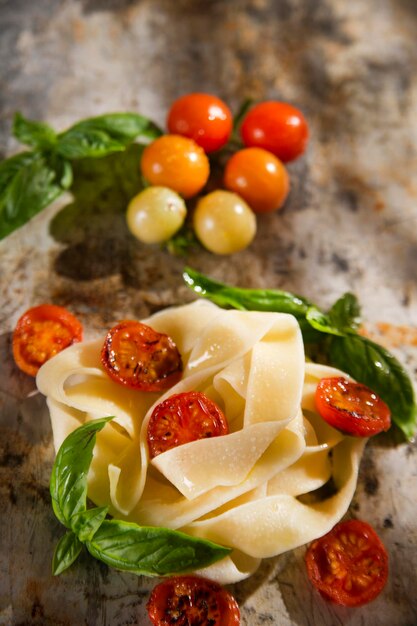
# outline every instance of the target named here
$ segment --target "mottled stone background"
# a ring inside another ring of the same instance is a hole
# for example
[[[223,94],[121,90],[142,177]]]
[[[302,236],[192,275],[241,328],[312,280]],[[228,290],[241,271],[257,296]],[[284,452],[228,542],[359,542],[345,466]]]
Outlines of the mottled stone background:
[[[41,0],[0,0],[0,150],[5,156],[19,149],[10,132],[13,114],[17,109],[30,118],[46,120],[60,130],[80,118],[111,111],[138,110],[162,124],[172,99],[188,91],[209,91],[224,98],[236,110],[244,97],[284,99],[301,107],[310,122],[311,138],[308,154],[290,166],[292,192],[283,212],[259,219],[257,238],[249,249],[232,257],[217,257],[203,251],[193,252],[185,261],[216,278],[243,286],[283,288],[303,294],[325,308],[346,290],[354,291],[362,301],[367,331],[393,350],[417,378],[417,5],[415,0]],[[153,581],[118,573],[86,558],[57,579],[49,574],[53,546],[63,532],[51,513],[48,484],[53,455],[49,421],[42,398],[30,395],[35,383],[16,370],[10,355],[10,332],[20,314],[29,306],[47,301],[68,306],[84,321],[87,336],[95,336],[120,317],[143,316],[162,307],[193,299],[180,280],[184,261],[156,247],[143,246],[127,234],[123,213],[137,173],[131,162],[115,160],[78,172],[73,197],[68,196],[0,244],[0,625],[73,626],[148,624],[144,607]],[[373,604],[358,610],[337,609],[325,603],[309,588],[304,569],[303,548],[264,563],[256,575],[233,589],[242,607],[242,625],[413,626],[417,623],[415,580],[417,569],[417,458],[415,444],[396,445],[385,439],[368,444],[352,513],[373,523],[390,551],[391,576],[385,591]]]

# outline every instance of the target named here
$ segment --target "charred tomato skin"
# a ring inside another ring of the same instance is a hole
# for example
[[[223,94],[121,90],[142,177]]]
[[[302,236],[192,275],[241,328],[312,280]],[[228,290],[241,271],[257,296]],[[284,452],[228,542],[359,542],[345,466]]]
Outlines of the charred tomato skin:
[[[200,439],[224,435],[229,433],[227,419],[217,404],[200,391],[189,391],[170,396],[154,408],[149,421],[147,434],[149,453],[152,458],[174,447]]]
[[[168,389],[179,381],[182,375],[182,359],[177,347],[173,340],[167,335],[156,331],[147,325],[134,320],[125,320],[114,326],[106,335],[101,354],[101,362],[105,370],[111,379],[117,383],[133,389],[149,392],[158,392]]]
[[[167,579],[158,584],[152,592],[147,605],[147,611],[153,626],[236,626],[240,626],[240,613],[238,605],[233,596],[216,582],[197,576],[189,575],[187,576],[178,576]]]
[[[368,437],[389,429],[391,424],[391,413],[389,408],[383,400],[367,386],[342,377],[331,377],[321,379],[317,386],[315,397],[316,408],[323,419],[333,427],[347,434],[362,437]]]
[[[67,347],[82,340],[83,330],[81,322],[69,311],[63,307],[51,304],[41,304],[27,310],[19,319],[13,332],[12,345],[14,359],[16,364],[22,371],[31,376],[36,376],[39,369],[45,362]]]

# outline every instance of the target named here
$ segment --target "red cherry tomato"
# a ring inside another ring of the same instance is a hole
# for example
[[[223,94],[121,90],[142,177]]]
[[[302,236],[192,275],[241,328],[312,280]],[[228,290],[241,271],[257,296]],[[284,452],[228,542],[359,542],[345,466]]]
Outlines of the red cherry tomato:
[[[181,626],[240,626],[240,612],[237,602],[231,594],[217,583],[197,576],[178,576],[163,581],[155,587],[147,604],[147,610],[153,626],[168,626],[172,625]]]
[[[174,447],[200,439],[228,434],[228,424],[225,416],[218,406],[203,393],[191,391],[173,395],[155,407],[148,425],[148,442],[150,457],[152,458]]]
[[[157,332],[142,322],[128,320],[119,323],[110,330],[106,336],[101,355],[101,362],[111,379],[118,383],[131,388],[143,391],[150,392],[165,390],[177,383],[181,377],[182,371],[182,360],[176,345],[168,335]]]
[[[309,133],[307,123],[301,111],[287,103],[275,101],[267,101],[254,106],[245,117],[241,126],[241,134],[244,144],[249,147],[259,147],[271,152],[283,162],[292,161],[302,154],[306,148]]]
[[[207,181],[210,173],[210,167],[208,159],[203,149],[192,140],[183,136],[170,134],[161,136],[146,147],[142,153],[141,164],[142,174],[151,185],[171,188],[186,199],[195,195],[203,188]]]
[[[227,143],[232,131],[233,119],[230,109],[222,100],[212,95],[204,93],[192,93],[181,97],[174,102],[168,114],[167,125],[170,133],[184,136],[192,139],[208,153],[217,150]]]
[[[351,381],[342,377],[322,378],[316,389],[315,400],[317,409],[322,418],[332,426],[350,435],[368,437],[389,429],[391,424],[391,415],[390,410],[380,397],[365,385]]]
[[[74,343],[82,340],[82,325],[76,317],[63,307],[48,304],[44,304],[29,309],[20,317],[14,330],[12,343],[14,359],[20,369],[31,376],[35,376],[40,368],[45,362],[64,349]]]
[[[357,520],[349,520],[337,524],[328,534],[312,543],[308,549],[305,558],[308,576],[311,582],[325,598],[335,603],[349,607],[361,606],[375,599],[382,590],[386,583],[388,575],[388,556],[384,546],[371,526],[364,522]]]
[[[229,159],[225,167],[224,182],[226,188],[240,195],[256,213],[270,212],[279,209],[286,200],[290,186],[289,177],[286,169],[279,159],[269,152],[260,148],[248,148],[238,151]]]

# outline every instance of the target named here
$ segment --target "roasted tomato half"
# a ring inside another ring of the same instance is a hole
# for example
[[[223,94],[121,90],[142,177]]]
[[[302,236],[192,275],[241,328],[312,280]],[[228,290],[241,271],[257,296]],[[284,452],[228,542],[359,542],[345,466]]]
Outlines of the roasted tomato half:
[[[73,343],[81,341],[83,329],[78,319],[64,307],[48,304],[44,304],[29,309],[20,317],[14,330],[12,343],[14,359],[18,367],[24,372],[32,376],[36,375],[40,367],[49,359]]]
[[[322,379],[317,386],[315,400],[317,409],[322,418],[332,426],[350,435],[368,437],[389,429],[391,424],[391,415],[390,410],[383,400],[368,387],[362,384],[351,381],[343,377],[331,377]]]
[[[158,332],[143,323],[136,321],[127,320],[121,322],[112,328],[106,336],[101,355],[101,361],[108,375],[116,382],[131,388],[143,391],[156,392],[168,389],[180,380],[182,373],[182,359],[175,343],[168,335]]]
[[[226,417],[216,403],[200,392],[192,391],[173,395],[155,407],[148,425],[148,442],[150,457],[152,458],[172,448],[195,440],[228,434],[229,430]]]
[[[312,543],[308,549],[305,558],[308,576],[311,582],[325,598],[343,606],[354,607],[364,605],[377,597],[385,585],[388,577],[388,556],[384,546],[376,533],[370,525],[362,521],[356,520],[350,520],[338,523],[328,534]]]
[[[240,612],[236,601],[230,593],[221,587],[218,583],[196,576],[179,576],[165,580],[154,588],[147,605],[147,610],[153,626],[240,626]]]

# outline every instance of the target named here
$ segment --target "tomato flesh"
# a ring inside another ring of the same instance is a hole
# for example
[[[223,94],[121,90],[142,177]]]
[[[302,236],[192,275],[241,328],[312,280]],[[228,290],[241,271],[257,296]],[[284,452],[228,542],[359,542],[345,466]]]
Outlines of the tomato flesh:
[[[286,162],[294,160],[304,152],[306,148],[309,134],[307,122],[299,109],[287,103],[275,101],[267,101],[254,106],[244,118],[241,128],[241,134],[244,144],[249,147],[258,147],[270,151],[282,161]]]
[[[78,319],[66,309],[57,305],[43,304],[29,309],[20,317],[14,330],[12,343],[14,359],[19,369],[32,376],[36,376],[39,369],[45,362],[67,347],[82,340],[82,326]]]
[[[316,389],[315,400],[317,409],[322,418],[332,426],[350,435],[368,437],[389,429],[391,424],[391,415],[390,410],[383,400],[368,387],[362,384],[351,381],[343,377],[322,378]]]
[[[240,612],[236,601],[231,594],[217,583],[197,576],[179,576],[165,580],[155,587],[147,604],[148,613],[153,626],[240,626]]]
[[[364,605],[377,597],[385,585],[388,577],[388,556],[384,546],[378,536],[370,525],[362,521],[356,520],[348,520],[338,524],[325,536],[315,541],[309,546],[305,558],[308,576],[311,582],[325,598],[335,603],[345,606],[352,607]]]
[[[174,341],[167,335],[156,331],[141,322],[130,320],[119,323],[108,332],[102,349],[101,360],[103,366],[110,377],[116,382],[131,388],[143,391],[159,391],[167,389],[180,380],[182,373],[182,362],[180,354]]]
[[[172,448],[195,440],[228,434],[229,430],[227,420],[220,408],[202,392],[191,391],[173,395],[155,407],[148,425],[148,442],[150,457],[152,458]]]
[[[184,136],[194,140],[207,153],[217,150],[227,143],[232,131],[233,119],[230,109],[222,100],[212,95],[204,93],[191,93],[181,97],[174,102],[168,114],[167,125],[170,133]]]

